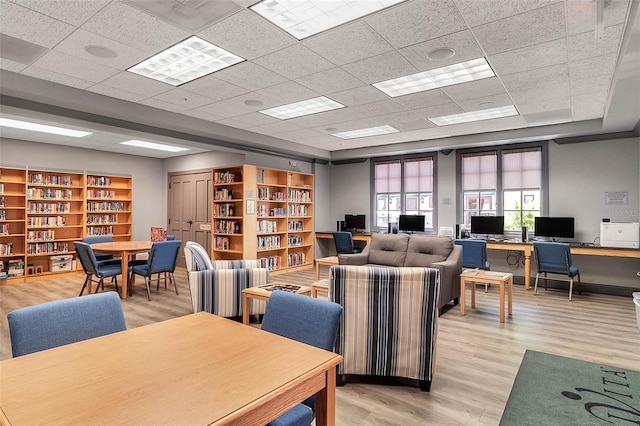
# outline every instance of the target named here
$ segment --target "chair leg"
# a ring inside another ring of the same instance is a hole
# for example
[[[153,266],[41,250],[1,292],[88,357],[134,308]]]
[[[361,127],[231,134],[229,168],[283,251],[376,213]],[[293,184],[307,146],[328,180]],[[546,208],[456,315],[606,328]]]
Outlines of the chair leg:
[[[545,289],[546,292],[548,290],[547,285],[548,283],[547,274],[548,273],[544,272]]]
[[[115,274],[112,278],[113,278],[113,282],[115,283],[115,289],[118,294],[119,294],[119,290],[118,286],[117,277]]]
[[[572,295],[574,279],[572,278],[570,279],[569,292],[569,301],[573,300],[572,299]]]
[[[487,283],[485,283],[485,293],[489,292],[488,291],[489,284]]]
[[[86,275],[86,277],[83,286],[79,295],[79,296],[83,296],[82,295],[84,291],[87,286],[88,282],[90,281],[91,275]]]
[[[579,287],[579,294],[581,297],[582,293],[582,285],[580,276],[579,271],[577,275]]]
[[[94,294],[96,294],[102,285],[102,289],[104,292],[104,285],[103,278],[100,278],[100,280],[97,285]]]
[[[145,277],[146,288],[148,297],[148,301],[151,301],[150,294],[150,285],[151,277],[149,276],[150,277]]]
[[[173,273],[174,272],[170,272],[168,273],[169,279],[169,281],[173,283],[176,293],[177,296],[178,294],[177,284]],[[166,281],[165,282],[166,284]]]
[[[534,295],[537,295],[537,290],[539,278],[539,272],[537,273],[536,274],[534,289]]]

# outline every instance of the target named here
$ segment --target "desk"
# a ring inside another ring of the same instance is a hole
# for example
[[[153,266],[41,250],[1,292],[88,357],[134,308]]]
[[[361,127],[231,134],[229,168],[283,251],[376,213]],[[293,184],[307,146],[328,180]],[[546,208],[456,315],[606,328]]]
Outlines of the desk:
[[[365,233],[363,234],[352,234],[352,240],[355,241],[363,241],[367,243],[368,244],[371,240],[371,233]],[[333,233],[325,232],[316,232],[316,238],[325,239],[329,239],[333,240]]]
[[[508,314],[512,315],[513,281],[513,274],[490,271],[479,270],[475,271],[462,272],[461,277],[460,297],[461,315],[465,316],[465,305],[466,283],[471,282],[471,308],[475,309],[476,282],[496,284],[500,286],[500,324],[505,322],[504,306],[505,298],[505,286],[507,287],[508,303]]]
[[[154,425],[162,424],[217,425],[264,425],[314,393],[317,397],[316,425],[335,425],[335,366],[343,360],[339,355],[207,313],[202,312],[182,317],[28,355],[1,361],[0,424],[8,422],[13,425],[53,424]]]
[[[128,279],[128,263],[131,256],[137,253],[149,252],[152,245],[152,241],[116,241],[110,242],[92,244],[91,247],[94,252],[105,253],[109,253],[121,258],[122,273],[121,296],[122,299],[126,299],[127,295]],[[91,293],[91,283],[89,282],[88,292]]]

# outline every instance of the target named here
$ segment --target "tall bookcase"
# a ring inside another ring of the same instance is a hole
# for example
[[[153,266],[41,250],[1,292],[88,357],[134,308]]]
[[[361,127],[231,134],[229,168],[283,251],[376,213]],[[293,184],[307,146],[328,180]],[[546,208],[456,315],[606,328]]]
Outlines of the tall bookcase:
[[[25,271],[26,205],[26,169],[0,168],[0,274],[8,281],[23,280]]]
[[[132,231],[132,177],[114,176],[99,174],[86,174],[86,235],[111,235],[114,241],[126,241],[131,239]]]
[[[314,184],[313,175],[283,170],[263,168],[249,165],[214,169],[212,251],[213,259],[259,259],[262,266],[274,271],[285,271],[292,268],[313,266],[313,192]]]

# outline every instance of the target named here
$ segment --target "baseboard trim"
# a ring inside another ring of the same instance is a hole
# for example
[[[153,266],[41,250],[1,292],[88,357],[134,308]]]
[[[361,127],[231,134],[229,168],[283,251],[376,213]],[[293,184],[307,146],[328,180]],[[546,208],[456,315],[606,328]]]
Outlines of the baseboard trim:
[[[620,296],[631,297],[633,292],[640,291],[640,287],[629,287],[613,285],[593,283],[588,283],[582,282],[582,292],[613,295]],[[557,289],[564,289],[568,291],[569,282],[562,282],[549,280],[548,284],[548,288]],[[524,277],[514,276],[514,284],[519,285],[524,285]],[[576,281],[574,281],[574,294],[577,294],[580,284]],[[540,278],[539,285],[540,288],[544,289],[544,281]],[[533,276],[531,282],[531,289],[534,289],[535,279]]]

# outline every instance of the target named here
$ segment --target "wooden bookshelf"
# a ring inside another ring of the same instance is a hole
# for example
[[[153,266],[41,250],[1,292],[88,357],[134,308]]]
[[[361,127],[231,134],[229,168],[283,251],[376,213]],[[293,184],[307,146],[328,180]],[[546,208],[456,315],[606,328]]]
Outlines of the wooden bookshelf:
[[[314,245],[313,216],[314,184],[314,176],[311,174],[307,174],[292,172],[287,172],[287,183],[288,221],[287,225],[288,229],[288,269],[295,268],[313,266],[314,259],[313,250]]]
[[[132,178],[128,177],[99,174],[86,174],[86,226],[85,235],[111,235],[114,241],[127,241],[131,239],[132,231]]]
[[[5,283],[23,281],[26,273],[26,253],[25,249],[26,227],[26,169],[3,168],[0,171],[0,272],[1,282]]]

